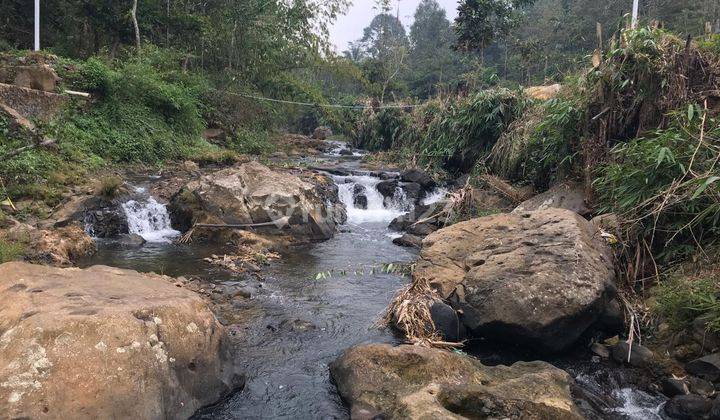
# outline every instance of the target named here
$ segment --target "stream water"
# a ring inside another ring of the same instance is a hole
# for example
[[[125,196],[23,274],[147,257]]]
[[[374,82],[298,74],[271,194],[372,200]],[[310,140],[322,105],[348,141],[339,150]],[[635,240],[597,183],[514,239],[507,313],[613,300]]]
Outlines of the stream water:
[[[246,319],[237,333],[238,354],[247,376],[246,388],[222,403],[197,413],[195,419],[317,418],[344,419],[349,415],[330,380],[328,364],[344,350],[356,344],[375,342],[397,343],[398,339],[389,331],[377,328],[375,324],[396,291],[408,282],[407,278],[382,272],[386,263],[409,262],[416,258],[415,252],[393,245],[387,226],[391,220],[409,209],[410,204],[400,192],[392,200],[384,201],[375,187],[381,179],[365,174],[332,177],[339,186],[340,198],[348,207],[348,222],[334,238],[325,242],[295,249],[265,270],[262,285],[251,299],[238,301],[236,308]],[[83,266],[101,264],[178,276],[194,275],[218,283],[238,280],[231,274],[213,267],[202,259],[223,250],[202,245],[176,246],[169,241],[179,233],[171,230],[165,207],[150,196],[141,195],[123,206],[128,218],[131,231],[144,237],[149,242],[141,248],[127,249],[100,242],[100,251]],[[594,377],[598,367],[582,362],[574,371],[580,386],[604,401],[603,418],[636,419],[659,419],[661,399],[617,385],[613,388]],[[353,202],[353,192],[357,184],[365,189],[368,200],[366,209],[357,208]],[[426,199],[432,201],[440,199],[446,192],[441,190]],[[317,279],[320,272],[331,274]]]

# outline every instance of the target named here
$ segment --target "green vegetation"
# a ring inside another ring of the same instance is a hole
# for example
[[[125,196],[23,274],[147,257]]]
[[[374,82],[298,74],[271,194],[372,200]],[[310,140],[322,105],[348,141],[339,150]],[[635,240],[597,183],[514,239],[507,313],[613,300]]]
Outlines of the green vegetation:
[[[0,238],[0,264],[7,262],[13,261],[19,259],[24,253],[24,248],[23,244],[16,241],[8,241]]]
[[[432,167],[441,168],[453,173],[467,172],[481,156],[489,152],[506,127],[519,115],[524,105],[522,94],[505,89],[481,91],[467,97],[459,97],[444,101],[430,101],[415,108],[387,108],[375,112],[371,110],[366,111],[353,138],[356,145],[372,150],[402,149],[413,155],[412,160]]]
[[[708,249],[707,257],[701,257],[701,261],[693,261],[683,264],[664,280],[654,292],[656,300],[655,310],[667,321],[674,330],[679,331],[688,329],[696,318],[702,318],[707,324],[707,329],[713,332],[720,333],[720,273],[718,273],[717,248]]]
[[[116,176],[103,176],[100,180],[96,193],[97,195],[107,199],[112,199],[117,197],[123,184],[123,180]]]

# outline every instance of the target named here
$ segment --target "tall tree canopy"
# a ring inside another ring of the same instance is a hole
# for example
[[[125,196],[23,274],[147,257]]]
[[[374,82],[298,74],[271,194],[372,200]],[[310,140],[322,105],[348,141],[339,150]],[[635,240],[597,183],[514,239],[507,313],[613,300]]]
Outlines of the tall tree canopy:
[[[452,48],[455,38],[450,22],[446,16],[446,11],[440,6],[436,0],[423,0],[416,10],[410,32],[410,38],[411,48],[409,58],[409,70],[406,76],[412,94],[421,98],[426,98],[435,94],[439,85],[445,82],[455,79],[462,71],[462,64],[459,56]]]
[[[524,5],[532,4],[535,0],[462,0],[458,8],[458,16],[456,20],[457,44],[458,49],[467,52],[482,52],[498,37],[507,35],[517,22],[519,18],[518,9]]]
[[[349,4],[349,0],[295,0],[290,2],[282,0],[138,0],[137,13],[140,34],[143,41],[184,52],[199,66],[216,70],[233,69],[249,74],[280,69],[289,69],[302,64],[309,57],[328,47],[327,30],[329,25]],[[131,17],[134,0],[90,0],[86,1],[42,0],[42,46],[60,54],[72,57],[87,57],[104,50],[111,53],[124,46],[135,44],[135,33]],[[23,0],[5,0],[2,7],[3,11],[0,21],[3,30],[0,36],[5,43],[14,48],[30,48],[32,43],[33,11],[30,3]]]

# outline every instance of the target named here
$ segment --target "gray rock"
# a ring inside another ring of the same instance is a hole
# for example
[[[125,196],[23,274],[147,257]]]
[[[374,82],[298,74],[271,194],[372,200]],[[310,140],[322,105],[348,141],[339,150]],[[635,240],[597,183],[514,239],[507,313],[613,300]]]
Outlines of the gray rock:
[[[427,223],[420,223],[416,224],[413,224],[407,227],[407,233],[417,236],[424,237],[429,235],[438,230],[437,226]]]
[[[415,222],[415,218],[411,216],[411,213],[407,213],[407,214],[399,216],[391,221],[390,226],[389,224],[389,229],[400,232],[405,230],[411,225]]]
[[[332,129],[330,127],[324,126],[319,126],[314,130],[313,135],[312,134],[313,139],[321,140],[325,140],[333,135]]]
[[[117,241],[118,245],[124,248],[138,248],[143,246],[147,242],[142,236],[135,234],[124,234],[119,237]]]
[[[612,356],[615,361],[619,363],[626,364],[637,367],[644,367],[649,365],[652,361],[654,357],[654,353],[647,348],[639,344],[635,343],[631,345],[624,341],[622,341],[612,347]]]
[[[420,185],[416,183],[401,183],[400,186],[403,190],[407,198],[417,203],[425,196],[425,193]]]
[[[243,164],[207,174],[196,180],[191,181],[172,197],[168,206],[168,210],[175,228],[182,231],[190,230],[195,221],[210,221],[221,224],[257,224],[284,220],[288,223],[280,223],[256,230],[261,234],[284,235],[288,234],[297,244],[330,239],[335,233],[338,222],[335,203],[328,200],[330,191],[324,189],[291,173],[279,170],[273,170],[255,161]],[[227,229],[220,232],[197,233],[202,239],[217,243],[227,243],[233,232]]]
[[[435,326],[436,331],[440,333],[444,340],[450,342],[460,342],[464,337],[464,327],[460,324],[457,313],[452,307],[444,303],[436,302],[431,306],[430,310],[431,318]]]
[[[670,398],[680,395],[686,395],[690,393],[689,389],[687,385],[683,380],[675,378],[665,378],[662,383],[662,390],[663,394]]]
[[[714,385],[710,382],[706,380],[693,376],[688,376],[686,379],[690,389],[692,393],[704,396],[709,397],[715,394],[715,389]]]
[[[715,353],[710,355],[694,360],[686,364],[686,371],[691,374],[710,381],[713,382],[720,380],[720,353]]]
[[[624,313],[617,299],[612,299],[605,308],[597,324],[598,328],[607,333],[613,335],[617,334],[625,330],[625,322]]]
[[[414,235],[406,234],[401,237],[393,240],[393,244],[404,247],[414,248],[418,248],[418,249],[422,247],[422,238],[416,236]]]
[[[406,345],[395,347],[385,344],[374,344],[350,348],[330,364],[330,373],[342,399],[349,404],[353,418],[367,419],[382,413],[380,418],[405,419],[503,419],[508,418],[568,420],[584,418],[574,401],[571,392],[573,380],[567,373],[544,362],[520,362],[510,366],[486,367],[474,358],[438,349]]]
[[[607,346],[604,345],[596,342],[591,345],[591,351],[595,354],[605,359],[611,358],[610,357],[610,351]]]
[[[381,195],[386,198],[392,198],[395,194],[397,188],[399,184],[397,180],[389,180],[387,181],[383,181],[377,184],[376,188]]]
[[[347,149],[343,149],[338,153],[342,156],[352,156],[353,154],[353,152],[351,150]]]
[[[699,395],[689,394],[676,396],[666,403],[665,408],[664,408],[667,415],[674,419],[683,420],[696,420],[705,417],[712,410],[713,402],[709,399]]]
[[[401,173],[400,178],[403,182],[414,183],[419,184],[423,190],[428,191],[432,190],[436,185],[435,181],[428,174],[423,171],[415,169],[411,169],[413,170],[408,170]]]
[[[709,416],[709,420],[720,420],[720,397],[716,397],[712,405],[711,412],[710,410]]]
[[[363,209],[367,209],[368,203],[368,199],[366,194],[366,190],[364,186],[360,184],[356,184],[353,189],[353,201],[356,208]]]
[[[416,280],[425,278],[447,301],[454,295],[469,305],[464,311],[464,320],[478,320],[477,324],[466,324],[469,336],[527,346],[539,351],[558,352],[574,344],[596,321],[615,293],[614,272],[610,250],[606,244],[597,240],[594,230],[587,221],[576,214],[561,208],[519,214],[499,214],[458,223],[440,230],[424,238],[422,251],[413,275]]]
[[[695,342],[701,345],[704,350],[714,350],[720,348],[720,335],[714,332],[708,330],[707,325],[708,323],[706,319],[699,317],[694,320],[692,324],[692,336]]]
[[[551,208],[559,208],[572,211],[582,216],[590,215],[591,211],[586,204],[585,199],[585,194],[583,186],[579,184],[560,184],[553,187],[549,190],[521,203],[512,213],[520,213],[530,211],[543,210]]]

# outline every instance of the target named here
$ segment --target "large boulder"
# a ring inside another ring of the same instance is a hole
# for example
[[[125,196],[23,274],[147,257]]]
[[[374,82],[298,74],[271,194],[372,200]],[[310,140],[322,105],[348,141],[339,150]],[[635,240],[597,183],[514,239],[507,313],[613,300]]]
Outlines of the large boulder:
[[[316,128],[313,132],[312,138],[318,140],[325,140],[333,135],[332,129],[329,127],[325,126],[321,126]]]
[[[330,364],[330,372],[344,401],[350,403],[352,419],[388,418],[441,419],[517,418],[530,419],[579,419],[584,418],[573,401],[570,388],[573,381],[567,373],[544,362],[521,362],[509,367],[505,366],[487,367],[471,357],[441,350],[407,345],[396,347],[383,344],[375,344],[351,348]]]
[[[175,286],[169,278],[100,266],[87,269],[62,269],[19,263],[8,263],[0,266],[0,370],[0,417],[17,418],[65,418],[69,419],[120,418],[156,419],[187,418],[201,407],[214,403],[242,384],[242,377],[237,372],[229,354],[226,331],[201,298],[192,292]]]
[[[14,82],[15,86],[49,92],[55,91],[57,83],[60,79],[54,69],[48,65],[44,64],[39,65],[25,66],[18,66],[16,69],[16,76]]]
[[[13,243],[21,244],[23,248],[23,256],[26,260],[30,261],[58,266],[70,266],[76,261],[85,257],[93,255],[97,250],[94,240],[82,229],[78,225],[73,225],[49,230],[39,229],[23,223],[13,222],[11,226],[0,234],[0,238]]]
[[[257,224],[270,223],[274,225],[258,229],[259,232],[270,234],[289,234],[295,241],[304,242],[329,239],[333,236],[338,221],[341,217],[342,210],[325,198],[321,188],[290,173],[274,171],[257,162],[249,162],[236,167],[228,168],[202,177],[187,184],[172,198],[168,207],[175,228],[185,231],[191,228],[194,223],[225,224]]]
[[[551,208],[560,208],[570,210],[583,216],[587,216],[592,212],[586,204],[584,187],[580,184],[564,183],[555,186],[543,193],[537,195],[521,203],[513,212],[520,213],[530,211],[545,210]]]
[[[403,171],[400,176],[400,180],[407,183],[415,183],[420,185],[424,191],[429,191],[436,187],[435,181],[425,172],[420,170],[414,169]]]
[[[534,86],[526,88],[524,92],[527,96],[533,99],[545,101],[555,98],[560,91],[563,85],[557,84],[552,85],[544,86]]]
[[[414,281],[428,282],[442,296],[463,312],[462,320],[472,336],[482,336],[493,340],[524,344],[534,348],[551,352],[563,350],[575,342],[603,313],[606,306],[615,294],[614,275],[610,250],[604,242],[597,238],[594,228],[584,219],[571,211],[559,209],[517,214],[499,214],[459,223],[431,234],[423,241],[423,248],[414,273]]]

